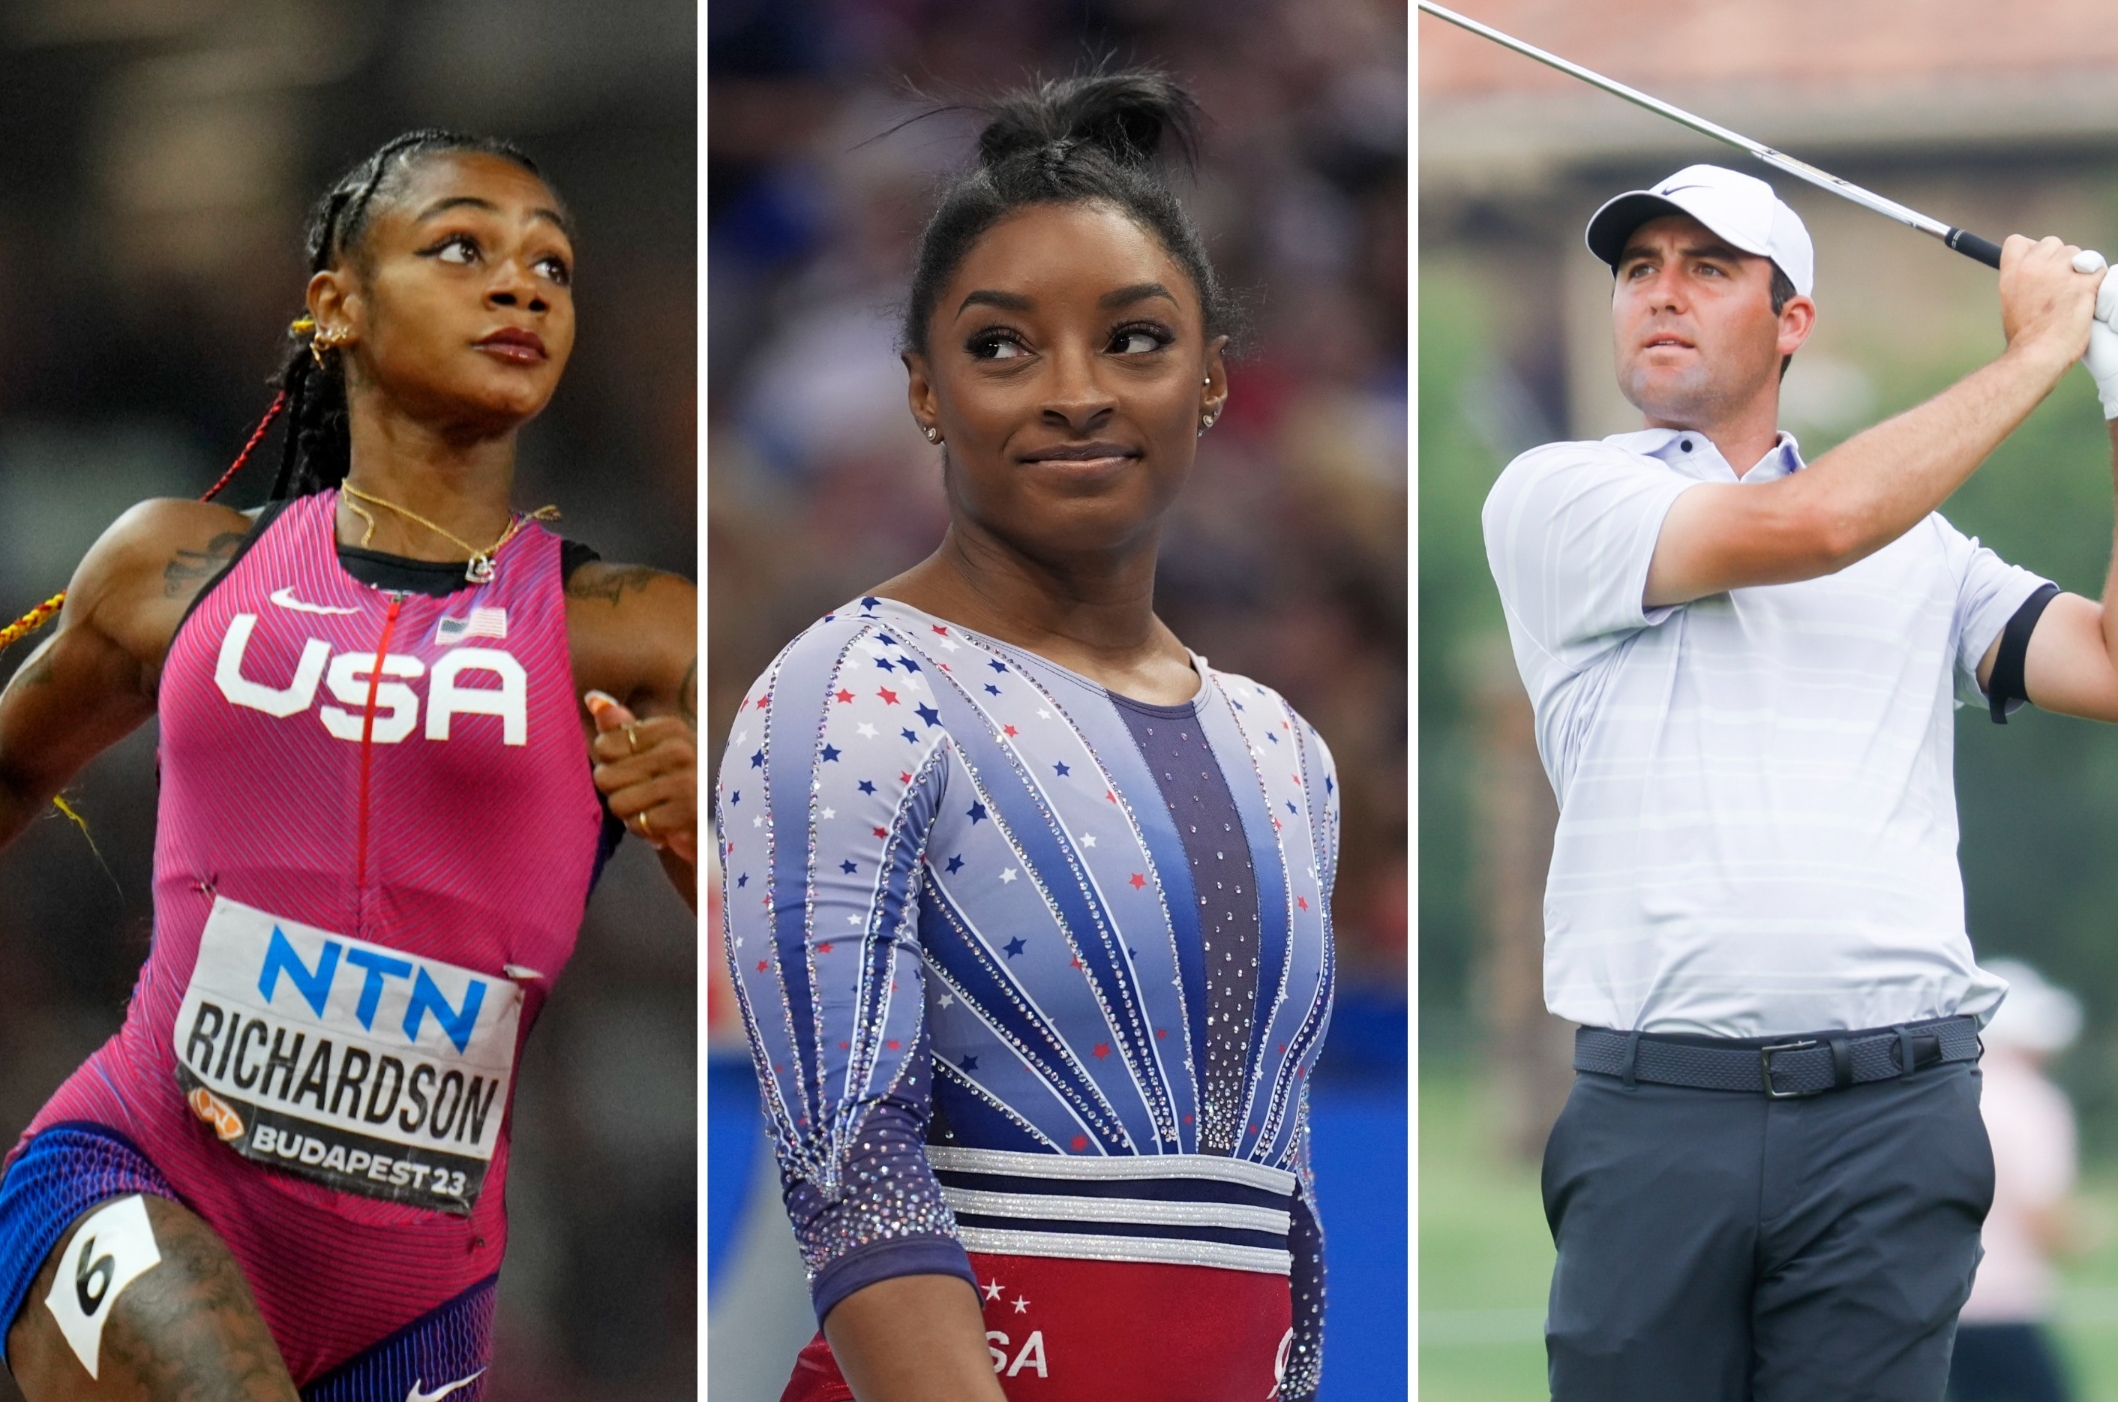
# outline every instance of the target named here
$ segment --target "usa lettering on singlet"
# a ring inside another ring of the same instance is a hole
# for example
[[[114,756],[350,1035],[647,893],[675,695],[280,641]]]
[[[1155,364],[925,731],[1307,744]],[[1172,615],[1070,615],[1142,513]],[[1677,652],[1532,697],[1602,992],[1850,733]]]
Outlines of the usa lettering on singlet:
[[[241,1155],[343,1191],[465,1212],[477,1200],[507,1102],[522,999],[514,983],[299,924],[218,896],[203,932],[198,961],[174,1027],[179,1079],[195,1112]]]
[[[193,1111],[239,1154],[342,1191],[466,1213],[477,1199],[505,1111],[522,998],[515,984],[217,899],[202,933],[198,963],[173,1030],[179,1082]],[[259,615],[236,613],[218,651],[214,684],[227,703],[287,721],[307,717],[321,689],[341,704],[316,707],[313,721],[332,737],[356,745],[395,745],[415,736],[446,742],[459,713],[496,717],[503,746],[527,742],[526,674],[505,650],[459,645],[471,637],[505,639],[505,610],[480,607],[467,618],[441,617],[433,645],[447,650],[432,666],[415,656],[357,648],[336,653],[326,639],[307,637],[291,678],[282,685],[248,675],[244,662]],[[282,590],[271,602],[303,613],[329,613]],[[388,677],[427,680],[423,725],[420,693]],[[498,685],[477,686],[461,679],[481,674]]]

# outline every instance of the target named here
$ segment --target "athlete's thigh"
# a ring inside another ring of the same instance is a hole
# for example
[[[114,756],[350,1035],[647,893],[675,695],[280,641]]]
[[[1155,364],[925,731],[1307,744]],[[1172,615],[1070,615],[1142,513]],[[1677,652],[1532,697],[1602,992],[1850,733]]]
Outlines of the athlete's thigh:
[[[149,1194],[111,1200],[81,1214],[47,1258],[8,1331],[8,1360],[27,1402],[298,1402],[298,1395],[233,1255],[208,1225],[179,1204]],[[131,1213],[130,1202],[143,1208],[152,1248],[139,1242],[137,1217],[99,1216],[112,1207]],[[69,1333],[98,1359],[92,1377]],[[58,1307],[49,1304],[56,1283],[60,1288]],[[156,1254],[159,1262],[137,1269]]]
[[[1557,1249],[1546,1327],[1550,1387],[1557,1402],[1734,1402],[1747,1397],[1762,1098],[1641,1083],[1630,1090],[1615,1079],[1580,1075],[1547,1145],[1543,1174],[1544,1201]]]

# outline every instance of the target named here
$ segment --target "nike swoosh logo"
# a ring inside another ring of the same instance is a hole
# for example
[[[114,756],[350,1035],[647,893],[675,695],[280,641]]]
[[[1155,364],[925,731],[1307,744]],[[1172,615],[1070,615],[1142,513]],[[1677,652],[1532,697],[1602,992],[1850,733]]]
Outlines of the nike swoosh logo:
[[[471,1375],[448,1384],[431,1393],[422,1390],[423,1380],[416,1381],[406,1398],[406,1402],[434,1402],[468,1385],[482,1375],[485,1369],[481,1369]]]
[[[290,585],[275,591],[270,597],[270,602],[278,606],[292,610],[316,614],[337,615],[353,615],[360,612],[358,608],[326,606],[308,603],[295,598]],[[414,1398],[410,1402],[424,1402],[424,1399]]]

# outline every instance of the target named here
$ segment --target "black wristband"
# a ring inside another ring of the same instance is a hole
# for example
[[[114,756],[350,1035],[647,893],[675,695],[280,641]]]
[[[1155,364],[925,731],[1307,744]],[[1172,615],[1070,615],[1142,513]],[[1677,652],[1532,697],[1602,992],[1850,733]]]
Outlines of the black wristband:
[[[2028,702],[2024,679],[2024,666],[2029,640],[2044,609],[2060,591],[2056,584],[2047,583],[2034,592],[2018,609],[2005,626],[1987,690],[1991,718],[1995,724],[2005,724],[2008,705],[2011,701]]]

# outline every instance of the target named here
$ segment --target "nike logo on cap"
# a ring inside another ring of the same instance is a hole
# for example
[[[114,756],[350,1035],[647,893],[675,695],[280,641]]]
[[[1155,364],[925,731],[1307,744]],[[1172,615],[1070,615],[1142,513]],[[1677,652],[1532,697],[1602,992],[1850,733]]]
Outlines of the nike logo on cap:
[[[270,597],[270,602],[278,606],[292,610],[316,614],[337,615],[353,615],[361,612],[358,608],[321,605],[302,601],[294,596],[291,585],[275,591]]]
[[[472,1374],[441,1387],[433,1392],[422,1391],[423,1380],[416,1381],[406,1397],[406,1402],[434,1402],[468,1385],[482,1375],[485,1369],[481,1369]]]

